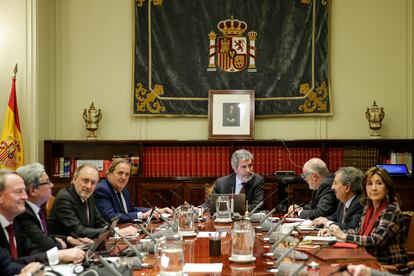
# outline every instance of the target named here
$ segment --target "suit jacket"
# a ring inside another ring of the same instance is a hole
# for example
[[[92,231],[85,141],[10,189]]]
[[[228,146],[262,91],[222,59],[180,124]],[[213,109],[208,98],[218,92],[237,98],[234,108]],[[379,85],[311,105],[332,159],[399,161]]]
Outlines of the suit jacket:
[[[356,194],[351,203],[345,215],[344,223],[342,223],[343,217],[344,207],[344,203],[340,202],[339,203],[336,212],[332,215],[327,217],[328,220],[335,222],[340,228],[344,230],[348,229],[352,229],[357,227],[360,221],[362,214],[363,210],[363,206],[361,205],[360,200],[361,194]]]
[[[17,250],[19,258],[18,262],[26,264],[31,262],[36,261],[43,263],[48,264],[47,254],[38,249],[20,230],[18,226],[14,222],[13,224],[14,232],[16,243]],[[9,247],[9,243],[3,229],[0,229],[0,246],[1,250],[7,257],[11,257],[11,253]]]
[[[25,206],[26,208],[25,212],[17,216],[14,220],[17,225],[24,235],[30,239],[32,243],[39,247],[40,250],[46,251],[54,247],[58,247],[58,249],[61,249],[61,244],[55,240],[52,236],[45,235],[42,230],[41,224],[32,208],[26,202]]]
[[[16,275],[20,273],[20,270],[25,266],[14,261],[9,257],[6,249],[2,248],[0,248],[0,275]]]
[[[255,208],[259,203],[263,201],[264,195],[263,185],[264,183],[264,178],[260,175],[254,174],[252,180],[248,181],[245,190],[246,198],[249,204],[248,207],[249,211]],[[212,193],[215,194],[230,194],[234,193],[236,184],[236,175],[237,174],[233,173],[227,176],[221,177],[217,179],[216,184]],[[200,205],[205,208],[209,208],[211,204],[211,197],[209,197],[206,202]]]
[[[94,192],[94,196],[95,202],[102,215],[106,221],[110,222],[113,217],[118,216],[120,217],[119,222],[123,223],[130,222],[134,219],[138,218],[137,212],[145,212],[149,210],[149,208],[139,207],[133,207],[130,198],[129,190],[125,187],[122,191],[123,196],[125,200],[127,207],[127,212],[129,213],[124,213],[121,208],[121,204],[115,191],[112,186],[107,179],[105,179],[99,182]]]
[[[333,177],[327,177],[322,180],[320,185],[318,189],[313,191],[312,198],[310,203],[305,205],[302,212],[300,212],[300,218],[309,219],[314,219],[318,217],[326,217],[332,215],[335,211],[337,207],[338,203],[334,190],[330,189],[333,181]]]
[[[60,190],[57,195],[49,217],[48,218],[48,228],[50,233],[76,237],[86,237],[94,239],[95,238],[106,229],[107,223],[102,217],[97,208],[93,196],[87,199],[87,204],[89,211],[89,223],[88,221],[86,212],[83,203],[72,184]]]

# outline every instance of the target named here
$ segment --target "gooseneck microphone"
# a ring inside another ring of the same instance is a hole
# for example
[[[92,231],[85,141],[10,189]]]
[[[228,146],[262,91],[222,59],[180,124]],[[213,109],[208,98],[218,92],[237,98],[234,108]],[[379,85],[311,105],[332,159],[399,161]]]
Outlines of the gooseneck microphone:
[[[267,214],[261,219],[259,223],[260,223],[260,226],[262,226],[265,221],[271,216],[272,216],[272,215],[276,210],[276,208],[274,208]]]
[[[143,233],[149,237],[155,244],[157,241],[149,231],[145,228],[141,226],[140,225],[140,229],[144,232]]]
[[[156,194],[157,196],[158,197],[168,205],[166,206],[170,206],[174,213],[176,212],[176,208],[166,199],[157,192]]]
[[[157,212],[162,220],[172,229],[174,233],[177,233],[178,231],[177,227],[172,224],[168,219],[161,215],[161,214],[158,210],[158,208],[155,208],[155,212]]]
[[[275,224],[270,228],[267,234],[269,237],[271,233],[280,225],[285,222],[286,218],[290,216],[290,215],[296,211],[296,208],[293,208],[293,210],[287,214],[287,215],[283,217]],[[303,205],[302,203],[301,206]]]
[[[120,234],[118,230],[114,228],[113,230],[115,234],[119,236],[126,245],[127,243],[128,248],[130,248],[140,260],[141,263],[144,257],[141,252],[138,251],[136,247],[132,245],[129,241]]]
[[[173,190],[171,189],[169,189],[169,193],[170,192],[175,195],[178,199],[184,203],[186,201],[181,197],[180,196],[180,195]]]

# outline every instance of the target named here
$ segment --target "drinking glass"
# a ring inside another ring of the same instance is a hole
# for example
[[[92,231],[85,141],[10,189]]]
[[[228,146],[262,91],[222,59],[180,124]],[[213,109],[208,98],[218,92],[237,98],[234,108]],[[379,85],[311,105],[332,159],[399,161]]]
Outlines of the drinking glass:
[[[232,258],[241,261],[246,260],[251,260],[253,257],[253,250],[255,238],[255,234],[252,225],[249,221],[239,221],[235,222],[232,230]]]
[[[196,229],[195,217],[196,218],[198,214],[194,211],[194,207],[190,205],[182,205],[179,207],[177,219],[178,221],[178,229],[179,233],[185,236],[187,234],[191,235],[191,234],[195,233]]]
[[[162,246],[160,260],[160,276],[179,276],[183,275],[184,258],[183,241],[180,235],[175,234],[171,236],[167,236],[165,242]]]
[[[217,219],[220,220],[231,220],[231,214],[229,197],[227,196],[218,196],[216,203],[216,207]]]

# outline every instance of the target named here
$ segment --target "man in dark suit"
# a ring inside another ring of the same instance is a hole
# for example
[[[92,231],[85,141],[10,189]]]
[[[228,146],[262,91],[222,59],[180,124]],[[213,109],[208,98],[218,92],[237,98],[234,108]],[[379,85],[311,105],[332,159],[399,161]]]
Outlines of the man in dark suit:
[[[263,191],[264,177],[253,172],[253,155],[248,151],[244,149],[240,149],[233,153],[231,159],[231,165],[234,171],[232,174],[216,179],[216,184],[213,190],[212,194],[234,194],[245,193],[249,204],[248,207],[249,211],[255,208],[258,204],[262,202],[264,197],[264,189]],[[200,206],[204,208],[209,208],[211,204],[211,197],[209,197],[206,202]]]
[[[27,200],[27,196],[23,179],[19,174],[13,172],[0,174],[0,222],[1,226],[0,235],[0,247],[4,249],[7,254],[22,263],[28,263],[34,261],[38,261],[43,263],[56,264],[61,261],[70,262],[79,262],[83,260],[84,256],[84,252],[77,248],[63,250],[59,250],[55,247],[45,252],[38,248],[25,237],[19,228],[14,222],[14,218],[25,211],[25,200]]]
[[[42,205],[46,203],[52,193],[53,184],[50,180],[42,164],[36,163],[32,163],[18,168],[17,171],[23,178],[26,186],[26,190],[28,197],[25,205],[26,211],[15,218],[15,222],[26,237],[28,237],[39,248],[44,251],[48,250],[56,246],[60,249],[68,247],[66,243],[70,245],[75,246],[84,244],[93,243],[93,240],[86,238],[82,238],[76,239],[70,236],[53,236],[48,234],[48,230],[46,222],[46,217],[42,209]]]
[[[99,236],[102,232],[106,230],[108,224],[101,215],[92,196],[93,193],[99,180],[99,175],[98,170],[95,165],[89,163],[85,163],[76,168],[73,178],[72,184],[60,190],[57,195],[48,220],[49,229],[52,234],[68,235],[76,237],[82,237],[95,238]],[[119,230],[120,234],[124,236],[132,235],[136,235],[137,229],[132,226],[128,226]]]
[[[31,275],[30,273],[37,271],[42,268],[42,264],[38,262],[33,262],[25,266],[15,261],[10,257],[5,249],[1,248],[0,249],[0,275],[6,276],[9,275],[16,275],[18,274],[23,276],[27,275]]]
[[[134,219],[147,219],[151,213],[151,209],[143,207],[135,207],[132,205],[129,192],[126,186],[128,182],[131,171],[131,165],[126,159],[119,158],[112,161],[111,165],[107,171],[107,178],[99,182],[95,190],[94,195],[95,202],[103,217],[109,222],[116,216],[119,216],[119,221],[123,223],[130,222]],[[158,209],[159,213],[167,213],[172,214],[172,210],[168,208]],[[158,213],[153,212],[154,217],[158,218]]]
[[[340,202],[335,213],[327,217],[320,217],[313,220],[313,225],[323,225],[328,227],[332,224],[336,224],[343,230],[356,228],[360,221],[363,210],[363,208],[360,202],[361,192],[361,183],[363,175],[362,171],[353,167],[342,167],[335,173],[335,177],[332,186],[332,190],[334,190],[337,198]]]
[[[332,215],[335,211],[338,205],[338,201],[333,190],[330,189],[334,178],[329,175],[329,171],[324,161],[318,158],[312,158],[304,164],[303,169],[302,179],[306,181],[312,191],[312,198],[310,202],[302,207],[294,204],[288,207],[288,214],[293,217],[295,216],[306,219],[314,219],[318,217]]]

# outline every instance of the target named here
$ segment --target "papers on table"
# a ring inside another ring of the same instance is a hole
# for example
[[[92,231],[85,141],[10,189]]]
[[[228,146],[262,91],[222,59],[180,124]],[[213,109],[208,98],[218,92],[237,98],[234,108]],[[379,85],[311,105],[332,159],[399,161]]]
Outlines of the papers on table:
[[[327,237],[311,236],[305,236],[303,239],[303,241],[323,241],[327,242],[332,241],[337,241],[337,238],[335,236]]]
[[[202,232],[198,232],[197,237],[200,238],[209,238],[210,236],[215,237],[216,235],[220,235],[217,233],[221,233],[221,238],[224,238],[226,236],[227,232],[216,232],[200,231]]]
[[[222,271],[223,264],[221,263],[187,263],[184,265],[183,272],[188,273],[193,272],[204,273],[208,272],[209,273],[217,273]]]

